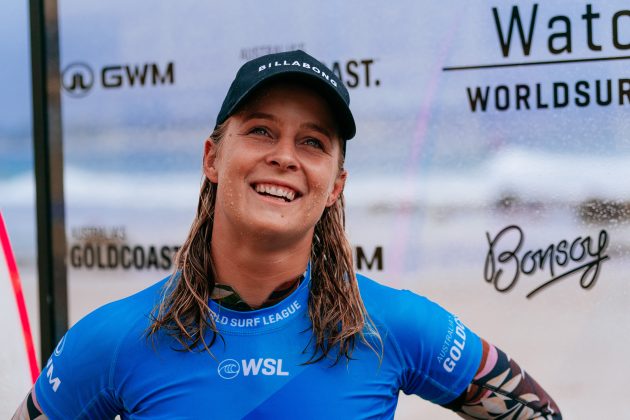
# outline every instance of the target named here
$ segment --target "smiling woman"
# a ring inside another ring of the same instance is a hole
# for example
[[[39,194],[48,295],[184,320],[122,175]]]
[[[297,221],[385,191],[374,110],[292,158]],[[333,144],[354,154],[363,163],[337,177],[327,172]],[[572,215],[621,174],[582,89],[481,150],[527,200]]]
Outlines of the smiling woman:
[[[356,134],[347,89],[323,64],[300,50],[257,58],[242,66],[229,90],[210,137],[205,143],[203,161],[204,176],[196,215],[183,247],[178,251],[174,275],[137,294],[100,308],[81,320],[65,334],[63,350],[53,355],[16,417],[33,418],[43,413],[52,418],[110,418],[118,414],[125,418],[289,418],[299,412],[302,418],[393,418],[400,391],[417,395],[469,418],[561,418],[558,407],[540,386],[504,353],[477,336],[458,318],[424,297],[383,286],[354,272],[351,249],[344,230],[345,143]]]
[[[214,229],[217,235],[233,246],[242,242],[244,246],[256,246],[264,248],[277,248],[279,242],[298,242],[300,247],[309,249],[314,227],[325,208],[334,204],[343,188],[346,173],[338,167],[341,149],[333,118],[325,100],[314,91],[297,83],[275,82],[254,93],[243,109],[238,111],[226,122],[223,138],[217,143],[211,140],[206,141],[204,161],[204,172],[209,181],[218,185]],[[307,262],[308,254],[303,261],[290,260],[302,271]],[[261,240],[251,242],[252,236]],[[266,253],[265,249],[255,251]],[[213,240],[212,246],[218,246]]]

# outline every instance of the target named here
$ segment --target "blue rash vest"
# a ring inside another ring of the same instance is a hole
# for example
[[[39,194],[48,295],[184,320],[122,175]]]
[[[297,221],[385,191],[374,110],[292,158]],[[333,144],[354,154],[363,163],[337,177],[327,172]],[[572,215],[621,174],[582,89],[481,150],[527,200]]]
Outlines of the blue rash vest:
[[[392,289],[358,274],[357,279],[364,303],[383,340],[382,360],[363,343],[358,343],[348,363],[344,357],[335,366],[329,359],[305,365],[312,355],[311,328],[308,312],[310,273],[307,268],[304,281],[293,293],[274,306],[247,312],[229,310],[209,301],[220,336],[211,348],[213,356],[204,351],[183,351],[174,339],[161,332],[153,343],[144,335],[150,323],[149,315],[161,298],[165,280],[128,298],[105,305],[83,318],[66,333],[49,359],[35,385],[36,397],[45,414],[52,419],[84,418],[88,419],[112,418],[119,413],[122,419],[250,419],[393,418],[400,390],[439,404],[450,402],[464,391],[479,367],[482,349],[481,340],[456,317],[434,303],[411,292]]]

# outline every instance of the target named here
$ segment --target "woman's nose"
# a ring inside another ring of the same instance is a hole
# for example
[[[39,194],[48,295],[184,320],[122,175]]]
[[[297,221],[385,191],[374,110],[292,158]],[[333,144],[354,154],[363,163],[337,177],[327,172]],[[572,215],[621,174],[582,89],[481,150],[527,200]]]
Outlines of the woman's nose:
[[[296,153],[295,143],[294,143],[293,139],[281,138],[276,143],[268,155],[267,163],[285,170],[294,170],[298,169],[299,165]]]

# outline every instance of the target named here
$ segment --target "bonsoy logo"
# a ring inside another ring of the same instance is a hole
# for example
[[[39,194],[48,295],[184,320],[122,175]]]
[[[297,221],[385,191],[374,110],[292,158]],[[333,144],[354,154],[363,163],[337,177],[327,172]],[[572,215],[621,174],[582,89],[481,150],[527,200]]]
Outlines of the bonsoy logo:
[[[522,228],[516,225],[510,225],[500,231],[494,238],[486,231],[486,235],[489,247],[484,268],[484,277],[487,283],[492,283],[498,292],[508,292],[516,285],[521,275],[532,276],[538,271],[546,271],[550,279],[539,285],[527,294],[528,299],[558,281],[581,272],[580,285],[583,289],[591,289],[597,281],[603,263],[611,257],[605,253],[609,243],[607,230],[601,230],[596,238],[589,236],[577,236],[574,240],[563,239],[555,244],[537,249],[523,249],[525,236]]]
[[[240,364],[236,360],[232,359],[224,359],[219,365],[217,369],[219,376],[225,379],[232,379],[237,376],[240,372]]]
[[[104,89],[111,89],[153,87],[161,85],[173,85],[175,82],[175,77],[174,62],[170,61],[161,66],[157,63],[151,63],[108,65],[104,66],[97,71],[99,77],[100,87]],[[94,72],[86,63],[72,63],[66,67],[62,73],[62,86],[69,95],[75,97],[83,97],[90,91],[95,82]]]
[[[94,83],[94,74],[91,68],[85,63],[76,62],[68,65],[62,72],[62,88],[70,95],[76,97],[84,97],[90,90]]]

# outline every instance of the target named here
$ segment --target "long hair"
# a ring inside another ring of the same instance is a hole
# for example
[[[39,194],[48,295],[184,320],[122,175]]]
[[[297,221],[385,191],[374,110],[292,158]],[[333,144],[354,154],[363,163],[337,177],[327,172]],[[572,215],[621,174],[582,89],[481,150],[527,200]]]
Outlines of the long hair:
[[[381,357],[382,341],[365,308],[359,292],[353,264],[352,250],[344,230],[345,218],[343,192],[333,205],[326,208],[315,227],[311,250],[311,280],[309,300],[309,314],[312,324],[313,355],[307,363],[313,363],[332,356],[336,364],[343,356],[349,360],[358,340],[366,345]],[[213,226],[217,186],[204,176],[195,218],[185,241],[175,258],[175,271],[164,288],[162,301],[153,312],[152,322],[147,331],[148,338],[152,337],[162,329],[180,343],[184,350],[204,349],[211,354],[210,348],[217,339],[218,333],[211,309],[208,304],[216,279],[210,248]],[[215,129],[210,138],[219,148],[227,125],[226,122]],[[338,348],[337,356],[329,355],[334,348]],[[208,329],[212,334],[210,340],[205,339]],[[343,155],[339,163],[339,171],[343,166]]]

